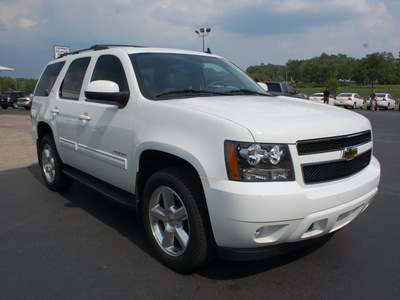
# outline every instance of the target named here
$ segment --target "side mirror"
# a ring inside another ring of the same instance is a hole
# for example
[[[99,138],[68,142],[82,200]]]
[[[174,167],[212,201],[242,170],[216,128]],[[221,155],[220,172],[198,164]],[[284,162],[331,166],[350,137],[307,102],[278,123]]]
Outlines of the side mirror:
[[[88,101],[109,104],[117,104],[122,107],[125,106],[129,98],[129,92],[120,92],[118,84],[112,81],[104,80],[100,80],[96,81],[93,81],[88,84],[85,91],[85,95]]]

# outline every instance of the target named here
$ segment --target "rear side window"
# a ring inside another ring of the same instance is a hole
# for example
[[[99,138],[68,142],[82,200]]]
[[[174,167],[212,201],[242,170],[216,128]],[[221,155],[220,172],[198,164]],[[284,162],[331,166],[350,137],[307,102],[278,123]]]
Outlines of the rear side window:
[[[89,56],[84,58],[80,58],[73,61],[69,67],[62,84],[60,90],[60,97],[65,99],[74,100],[79,100],[79,97],[82,85],[83,80],[85,76],[88,65],[90,61]]]
[[[47,66],[40,79],[36,88],[35,92],[35,96],[41,96],[45,97],[49,96],[49,95],[54,84],[59,74],[65,63],[65,61],[63,61],[58,63],[52,64]]]
[[[281,92],[281,87],[279,83],[267,83],[268,87],[268,90],[271,91],[277,92]]]

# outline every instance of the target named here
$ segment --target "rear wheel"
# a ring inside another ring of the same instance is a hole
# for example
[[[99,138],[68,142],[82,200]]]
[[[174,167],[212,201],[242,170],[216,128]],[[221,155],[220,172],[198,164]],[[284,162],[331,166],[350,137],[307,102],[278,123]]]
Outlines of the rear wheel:
[[[182,168],[168,168],[157,172],[151,176],[146,184],[143,195],[142,211],[144,227],[153,249],[161,262],[173,270],[181,272],[187,272],[198,268],[206,263],[211,257],[213,253],[213,242],[203,191],[200,183],[194,175],[186,169]]]
[[[39,155],[39,163],[44,180],[49,189],[56,191],[64,190],[69,188],[73,182],[71,179],[66,177],[62,172],[62,162],[59,156],[55,145],[53,139],[52,135],[46,135],[42,140],[40,144]]]

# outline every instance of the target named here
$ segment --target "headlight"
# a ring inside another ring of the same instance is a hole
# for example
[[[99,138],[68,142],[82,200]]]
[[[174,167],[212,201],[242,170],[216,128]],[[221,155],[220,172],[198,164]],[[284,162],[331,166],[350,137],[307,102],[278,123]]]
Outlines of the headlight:
[[[225,141],[225,157],[228,176],[230,180],[249,181],[265,182],[272,181],[294,181],[294,172],[289,147],[284,144],[264,144],[240,142],[229,141]]]

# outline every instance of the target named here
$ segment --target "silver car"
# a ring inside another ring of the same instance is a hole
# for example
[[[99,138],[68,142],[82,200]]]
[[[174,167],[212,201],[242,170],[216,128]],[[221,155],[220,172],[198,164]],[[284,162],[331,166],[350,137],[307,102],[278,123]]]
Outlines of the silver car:
[[[19,107],[23,107],[27,110],[29,110],[31,105],[31,99],[30,95],[26,95],[26,96],[18,98],[17,101],[17,106]]]

